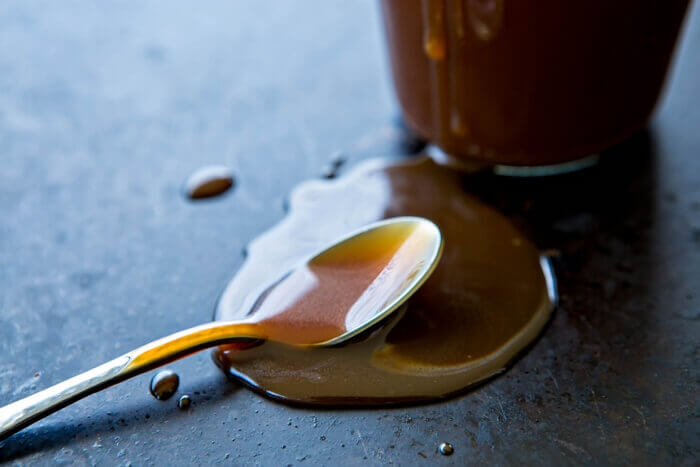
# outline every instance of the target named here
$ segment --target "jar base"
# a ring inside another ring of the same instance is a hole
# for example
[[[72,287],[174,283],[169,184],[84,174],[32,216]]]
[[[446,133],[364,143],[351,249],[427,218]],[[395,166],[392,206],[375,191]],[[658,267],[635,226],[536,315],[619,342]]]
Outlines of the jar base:
[[[434,145],[429,145],[426,149],[426,153],[437,163],[441,165],[452,167],[458,170],[471,173],[475,172],[490,171],[495,175],[507,177],[540,177],[560,175],[575,172],[589,168],[598,164],[600,159],[600,154],[592,154],[573,160],[555,164],[528,166],[520,166],[497,164],[492,164],[482,161],[473,161],[461,159],[446,153],[438,147]]]

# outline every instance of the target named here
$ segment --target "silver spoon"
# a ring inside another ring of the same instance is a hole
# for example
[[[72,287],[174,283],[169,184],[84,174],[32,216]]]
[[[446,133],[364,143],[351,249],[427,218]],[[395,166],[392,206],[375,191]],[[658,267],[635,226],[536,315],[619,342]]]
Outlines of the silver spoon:
[[[267,338],[254,313],[251,318],[240,321],[213,322],[191,328],[154,341],[90,370],[22,399],[0,408],[0,441],[42,418],[88,395],[155,368],[204,349],[227,343],[242,342]],[[434,270],[441,255],[443,242],[441,232],[430,220],[417,217],[398,217],[371,224],[335,242],[311,257],[287,276],[293,276],[296,272],[319,263],[354,245],[360,245],[373,235],[410,231],[420,241],[414,242],[407,263],[405,257],[400,267],[386,268],[389,279],[384,281],[377,287],[369,287],[362,296],[365,309],[357,313],[354,306],[345,317],[345,331],[319,342],[307,342],[294,344],[311,347],[324,347],[343,343],[372,327],[389,316],[417,291]]]

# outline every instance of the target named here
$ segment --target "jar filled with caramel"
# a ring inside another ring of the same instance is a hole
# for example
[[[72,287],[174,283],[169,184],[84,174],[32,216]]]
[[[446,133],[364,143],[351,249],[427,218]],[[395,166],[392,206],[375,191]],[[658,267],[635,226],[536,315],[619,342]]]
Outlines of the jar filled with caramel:
[[[381,0],[382,9],[396,92],[407,126],[451,156],[459,159],[517,166],[537,166],[566,163],[596,153],[628,137],[645,126],[659,97],[687,5],[686,0]]]

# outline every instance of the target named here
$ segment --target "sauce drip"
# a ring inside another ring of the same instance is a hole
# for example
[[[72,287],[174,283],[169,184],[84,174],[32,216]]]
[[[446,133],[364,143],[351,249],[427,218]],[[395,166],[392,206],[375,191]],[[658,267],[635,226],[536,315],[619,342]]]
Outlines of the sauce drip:
[[[497,29],[487,27],[492,24],[498,25],[502,14],[502,0],[470,1],[465,5],[462,0],[421,0],[421,15],[423,23],[423,48],[428,61],[430,102],[432,103],[431,114],[432,126],[436,129],[438,141],[455,137],[464,138],[469,136],[469,128],[466,116],[463,111],[463,103],[469,101],[465,84],[468,78],[464,63],[464,57],[469,55],[467,48],[467,24],[471,25],[475,35],[484,40],[490,40],[496,33]]]
[[[447,45],[444,30],[444,9],[445,5],[443,0],[423,0],[424,38],[424,49],[427,56],[432,60],[439,61],[445,58]]]
[[[216,318],[227,320],[251,319],[262,310],[254,305],[264,291],[255,287],[271,282],[275,271],[291,269],[305,257],[349,231],[380,219],[404,215],[424,216],[439,225],[445,240],[444,254],[434,273],[399,312],[383,326],[346,345],[329,348],[303,348],[269,340],[247,348],[235,345],[221,346],[215,353],[215,361],[225,372],[269,396],[289,401],[316,404],[381,404],[442,398],[501,372],[538,334],[550,316],[555,296],[548,267],[537,250],[506,218],[467,193],[462,186],[461,175],[423,157],[394,165],[378,160],[366,162],[349,174],[332,181],[310,181],[299,186],[291,195],[288,218],[250,243],[248,258],[224,291],[217,307]]]
[[[191,200],[195,200],[215,197],[223,194],[229,190],[233,185],[234,181],[232,172],[225,166],[213,165],[200,168],[190,175],[186,181],[183,188],[185,196]]]
[[[149,389],[154,398],[160,400],[166,400],[172,397],[177,391],[179,384],[179,376],[172,371],[167,369],[158,371],[152,378],[150,384]]]
[[[190,407],[191,403],[191,397],[188,395],[182,395],[178,400],[177,404],[178,408],[182,410],[186,410]]]

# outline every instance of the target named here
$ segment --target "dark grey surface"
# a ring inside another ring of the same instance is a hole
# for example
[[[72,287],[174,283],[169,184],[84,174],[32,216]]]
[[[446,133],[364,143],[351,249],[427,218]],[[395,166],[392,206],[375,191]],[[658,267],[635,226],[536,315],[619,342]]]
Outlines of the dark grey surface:
[[[335,150],[344,150],[351,164],[365,157],[395,153],[402,135],[394,128],[396,111],[388,81],[375,2],[277,1],[264,8],[251,2],[218,2],[196,7],[185,2],[1,2],[0,12],[0,405],[20,398],[162,335],[209,320],[217,294],[239,265],[244,244],[283,216],[284,197],[297,182],[318,175]],[[193,395],[189,411],[177,410],[176,399],[158,403],[148,394],[148,374],[77,403],[0,444],[0,460],[25,464],[233,464],[488,463],[511,464],[698,463],[698,378],[700,291],[700,7],[690,13],[673,80],[649,131],[614,150],[599,169],[548,182],[496,180],[479,176],[464,182],[485,199],[507,212],[544,248],[556,248],[562,303],[540,341],[503,376],[459,398],[426,406],[387,409],[329,410],[293,408],[268,401],[224,379],[206,353],[171,365],[181,376],[180,393]],[[208,163],[224,163],[236,169],[237,186],[228,196],[212,201],[189,203],[180,194],[181,183],[195,168]],[[436,452],[441,441],[453,443],[455,455],[445,458]]]

